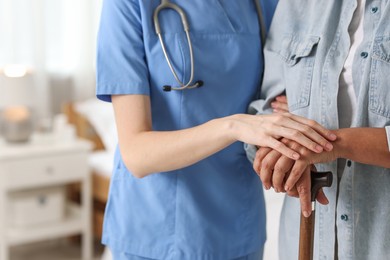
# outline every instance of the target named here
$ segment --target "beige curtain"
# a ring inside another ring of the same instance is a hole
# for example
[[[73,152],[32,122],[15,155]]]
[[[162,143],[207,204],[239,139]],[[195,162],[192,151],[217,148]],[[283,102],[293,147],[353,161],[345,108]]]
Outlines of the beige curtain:
[[[80,100],[94,95],[95,41],[101,4],[101,0],[0,0],[0,70],[8,64],[24,64],[32,70],[29,78],[33,78],[29,92],[33,88],[33,97],[35,109],[40,116],[45,117],[49,116],[53,113],[52,104],[53,96],[56,96],[57,88],[61,87],[60,93],[70,92],[72,99]],[[0,84],[0,94],[2,88]]]

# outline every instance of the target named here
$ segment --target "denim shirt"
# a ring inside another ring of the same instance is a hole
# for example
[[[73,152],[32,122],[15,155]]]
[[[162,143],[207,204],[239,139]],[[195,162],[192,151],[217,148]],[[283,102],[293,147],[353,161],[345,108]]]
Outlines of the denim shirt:
[[[276,96],[286,92],[290,112],[302,116],[313,119],[330,129],[339,128],[337,106],[339,78],[349,51],[350,43],[348,29],[357,5],[357,0],[338,0],[334,1],[324,0],[281,0],[276,10],[265,49],[265,70],[260,100],[255,101],[250,105],[249,112],[263,114],[272,112],[270,104]],[[316,165],[319,171],[333,171],[335,181],[331,187],[324,190],[330,202],[327,206],[317,204],[315,226],[314,259],[334,259],[336,238],[338,244],[338,259],[390,259],[390,169],[348,161],[343,172],[337,174],[337,161],[329,163]],[[364,31],[364,38],[355,55],[353,67],[353,80],[357,101],[357,116],[352,123],[352,127],[373,127],[386,128],[388,140],[390,135],[390,0],[367,0],[365,8]],[[298,251],[300,207],[298,199],[286,197],[283,208],[280,226],[280,259],[297,259]],[[247,145],[248,158],[253,158],[255,150]]]

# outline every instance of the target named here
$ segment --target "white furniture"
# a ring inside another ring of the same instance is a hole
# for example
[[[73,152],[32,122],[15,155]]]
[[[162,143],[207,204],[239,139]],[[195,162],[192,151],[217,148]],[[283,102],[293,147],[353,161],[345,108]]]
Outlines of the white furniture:
[[[92,259],[91,210],[91,183],[87,160],[88,154],[92,147],[89,142],[77,140],[64,142],[54,138],[47,142],[33,140],[24,144],[8,144],[0,141],[0,260],[8,260],[11,246],[19,245],[43,240],[47,240],[79,234],[82,234],[82,259],[87,260]],[[11,201],[15,198],[14,193],[38,190],[46,190],[51,187],[65,186],[72,183],[81,183],[81,204],[65,203],[66,207],[64,217],[54,222],[19,227],[11,224],[9,210]]]

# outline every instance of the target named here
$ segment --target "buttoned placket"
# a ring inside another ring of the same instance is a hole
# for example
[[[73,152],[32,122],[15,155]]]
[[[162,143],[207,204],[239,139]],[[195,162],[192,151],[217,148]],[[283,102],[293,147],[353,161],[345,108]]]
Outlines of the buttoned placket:
[[[338,123],[337,101],[338,85],[338,77],[340,74],[349,50],[340,48],[340,46],[347,46],[344,41],[346,41],[348,36],[343,33],[348,30],[348,29],[353,13],[357,6],[357,1],[345,1],[347,2],[342,13],[343,20],[342,20],[330,50],[328,53],[327,58],[329,61],[327,66],[324,66],[324,71],[322,81],[322,90],[327,89],[327,95],[323,95],[322,105],[321,122],[322,124],[332,128],[339,128]],[[315,232],[319,232],[319,244],[326,245],[330,245],[325,248],[321,246],[318,253],[318,259],[334,259],[334,245],[328,242],[335,240],[335,234],[332,240],[328,235],[330,226],[326,224],[334,223],[334,225],[339,222],[335,218],[335,214],[337,214],[338,202],[337,194],[335,200],[326,207],[321,207],[318,213],[319,230]],[[337,190],[339,189],[340,185],[337,175],[337,164],[333,163],[331,167],[334,174],[334,179],[337,183],[333,184],[334,193],[338,194]],[[345,17],[350,17],[349,21],[346,21]],[[338,67],[340,71],[333,69]],[[329,63],[333,67],[331,69]],[[334,229],[337,230],[335,226]]]
[[[336,215],[339,259],[354,259],[358,254],[354,245],[354,224],[355,220],[354,211],[356,211],[353,199],[354,185],[354,162],[347,159],[343,174],[343,179],[340,183],[340,195]],[[366,64],[370,61],[372,46],[372,40],[380,19],[380,11],[381,1],[376,0],[374,1],[367,0],[364,13],[364,19],[363,23],[364,29],[364,36],[363,41],[357,50],[353,67],[353,74],[355,93],[359,93],[362,80],[361,76],[369,64]]]

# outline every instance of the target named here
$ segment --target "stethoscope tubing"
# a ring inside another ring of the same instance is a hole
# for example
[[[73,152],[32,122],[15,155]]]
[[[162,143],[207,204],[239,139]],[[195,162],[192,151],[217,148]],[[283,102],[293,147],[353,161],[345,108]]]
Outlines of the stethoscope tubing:
[[[154,23],[155,31],[158,36],[165,58],[171,71],[174,76],[180,87],[164,86],[164,91],[177,90],[181,90],[195,88],[199,87],[203,85],[203,81],[198,81],[193,84],[192,83],[194,76],[194,61],[192,44],[190,34],[190,27],[184,10],[177,5],[172,3],[168,0],[161,0],[160,5],[154,10],[153,19]],[[159,13],[165,9],[171,9],[177,12],[180,16],[183,27],[186,34],[190,55],[190,70],[191,72],[189,81],[185,84],[180,80],[173,66],[170,58],[167,51],[163,38],[159,20]],[[262,9],[259,0],[254,0],[254,1],[258,15],[258,18],[260,30],[261,41],[263,45],[265,44],[266,30],[265,22],[262,15]]]
[[[157,34],[162,47],[163,52],[169,67],[177,82],[179,83],[180,87],[170,87],[169,91],[170,90],[181,90],[189,88],[194,88],[198,87],[198,83],[192,84],[194,76],[194,64],[193,51],[191,39],[189,31],[190,29],[188,21],[185,12],[177,5],[172,3],[168,0],[162,0],[160,5],[155,9],[153,17],[155,28],[156,34]],[[176,11],[180,15],[183,27],[186,34],[190,55],[190,78],[186,84],[185,84],[179,79],[170,59],[164,42],[158,17],[160,12],[165,9],[172,9]]]
[[[159,21],[158,16],[161,11],[165,9],[172,9],[174,10],[180,15],[184,30],[187,31],[190,29],[186,14],[185,13],[178,5],[172,3],[168,0],[162,0],[159,6],[155,9],[153,17],[156,34],[161,34],[161,30]]]

